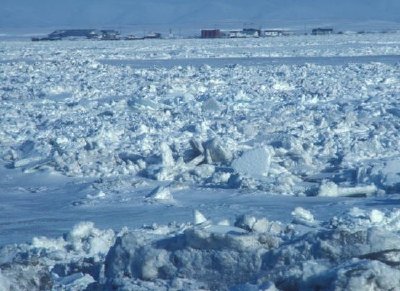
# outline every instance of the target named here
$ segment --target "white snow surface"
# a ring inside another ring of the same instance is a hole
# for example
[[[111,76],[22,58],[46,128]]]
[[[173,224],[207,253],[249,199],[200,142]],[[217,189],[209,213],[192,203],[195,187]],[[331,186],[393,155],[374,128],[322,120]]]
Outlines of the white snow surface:
[[[400,102],[400,34],[368,34],[364,35],[302,36],[267,39],[225,40],[169,40],[130,42],[92,42],[86,41],[33,43],[8,41],[0,44],[0,290],[52,289],[57,290],[300,290],[324,289],[351,290],[387,290],[400,288],[400,192]]]

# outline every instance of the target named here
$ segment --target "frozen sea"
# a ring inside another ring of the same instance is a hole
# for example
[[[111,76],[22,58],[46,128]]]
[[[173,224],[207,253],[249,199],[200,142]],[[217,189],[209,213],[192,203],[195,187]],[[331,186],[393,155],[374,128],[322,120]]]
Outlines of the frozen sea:
[[[0,290],[44,289],[63,290],[121,289],[126,290],[293,290],[328,289],[349,290],[384,290],[400,288],[400,33],[388,33],[217,40],[183,39],[103,42],[99,41],[70,41],[50,42],[0,41]]]

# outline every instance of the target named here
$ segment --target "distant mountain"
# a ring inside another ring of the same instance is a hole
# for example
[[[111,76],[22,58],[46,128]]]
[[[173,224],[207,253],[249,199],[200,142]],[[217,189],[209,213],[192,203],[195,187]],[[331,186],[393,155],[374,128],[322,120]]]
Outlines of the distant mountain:
[[[394,0],[255,0],[251,1],[241,0],[62,0],[2,0],[0,12],[0,29],[11,28],[104,27],[123,27],[127,26],[196,28],[210,26],[230,26],[248,23],[265,26],[286,26],[313,23],[329,24],[359,22],[387,22],[400,23],[400,0]]]

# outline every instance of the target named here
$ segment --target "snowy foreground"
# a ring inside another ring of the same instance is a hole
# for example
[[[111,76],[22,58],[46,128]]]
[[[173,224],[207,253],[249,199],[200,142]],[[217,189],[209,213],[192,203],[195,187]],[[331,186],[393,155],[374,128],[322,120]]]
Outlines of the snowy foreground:
[[[271,39],[232,40],[171,40],[128,42],[1,42],[0,48],[0,290],[96,290],[111,289],[134,290],[300,290],[324,289],[351,290],[387,290],[400,288],[400,80],[400,34],[338,35],[326,37],[303,36]]]

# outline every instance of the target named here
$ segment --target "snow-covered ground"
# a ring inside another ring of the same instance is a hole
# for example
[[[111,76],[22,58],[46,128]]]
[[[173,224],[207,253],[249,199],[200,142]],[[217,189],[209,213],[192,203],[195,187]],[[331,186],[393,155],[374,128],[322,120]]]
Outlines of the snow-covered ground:
[[[267,39],[223,40],[163,40],[127,42],[1,42],[0,48],[0,290],[38,289],[73,290],[116,288],[127,290],[282,290],[329,288],[361,290],[400,288],[400,105],[400,34],[369,34],[364,35],[300,36]]]

